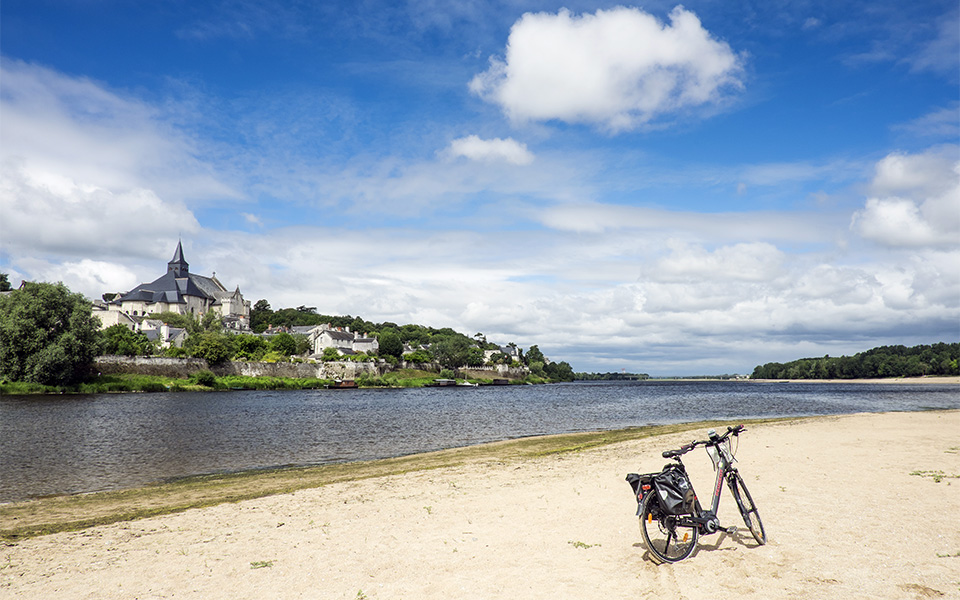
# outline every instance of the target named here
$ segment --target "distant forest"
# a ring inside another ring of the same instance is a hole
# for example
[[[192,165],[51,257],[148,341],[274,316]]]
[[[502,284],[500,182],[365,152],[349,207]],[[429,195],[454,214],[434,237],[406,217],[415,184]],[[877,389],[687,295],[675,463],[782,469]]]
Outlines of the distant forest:
[[[938,343],[931,345],[920,345],[909,348],[901,345],[879,347],[851,356],[812,358],[805,358],[786,363],[770,363],[755,367],[751,379],[860,379],[902,377],[915,377],[927,375],[959,375],[960,343]]]
[[[576,373],[575,376],[576,380],[583,380],[587,381],[592,380],[644,380],[649,379],[649,375],[644,373],[639,374],[635,373],[616,372],[600,373]]]

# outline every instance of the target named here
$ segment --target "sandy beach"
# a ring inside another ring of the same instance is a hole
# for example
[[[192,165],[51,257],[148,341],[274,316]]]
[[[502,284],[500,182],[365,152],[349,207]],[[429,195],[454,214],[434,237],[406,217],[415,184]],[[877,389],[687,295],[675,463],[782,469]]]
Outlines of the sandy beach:
[[[706,431],[686,432],[522,460],[476,459],[454,466],[333,484],[297,492],[6,543],[0,547],[0,598],[74,599],[225,598],[414,599],[421,598],[838,598],[960,598],[960,411],[871,414],[804,419],[751,426],[739,441],[738,464],[763,516],[770,542],[759,548],[748,533],[708,535],[691,559],[671,566],[652,563],[641,538],[626,473],[658,471],[665,462],[659,452],[703,436]],[[685,460],[701,499],[709,496],[714,473],[706,454],[698,450]],[[724,525],[743,525],[726,489],[719,514]]]

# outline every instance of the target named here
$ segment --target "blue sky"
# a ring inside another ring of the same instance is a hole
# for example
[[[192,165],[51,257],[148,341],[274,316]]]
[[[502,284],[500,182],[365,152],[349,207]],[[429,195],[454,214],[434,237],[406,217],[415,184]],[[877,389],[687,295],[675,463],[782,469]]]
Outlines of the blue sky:
[[[960,329],[960,26],[956,1],[903,3],[890,1],[618,3],[592,2],[315,2],[64,0],[3,0],[0,17],[0,268],[12,280],[60,281],[92,298],[131,288],[162,273],[180,237],[192,271],[210,274],[275,308],[308,305],[324,313],[443,327],[540,350],[580,371],[632,370],[656,375],[749,372],[758,364],[810,356],[850,354],[879,345],[959,341]]]

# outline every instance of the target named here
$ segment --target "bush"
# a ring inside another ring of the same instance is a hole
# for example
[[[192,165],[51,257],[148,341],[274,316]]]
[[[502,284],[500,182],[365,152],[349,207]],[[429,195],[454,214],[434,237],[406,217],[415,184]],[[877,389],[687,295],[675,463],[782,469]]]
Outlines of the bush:
[[[210,371],[200,371],[193,376],[192,379],[196,384],[207,387],[216,387],[217,377]]]
[[[413,352],[403,355],[403,360],[413,363],[428,363],[432,361],[432,357],[427,351],[423,350],[418,350]]]

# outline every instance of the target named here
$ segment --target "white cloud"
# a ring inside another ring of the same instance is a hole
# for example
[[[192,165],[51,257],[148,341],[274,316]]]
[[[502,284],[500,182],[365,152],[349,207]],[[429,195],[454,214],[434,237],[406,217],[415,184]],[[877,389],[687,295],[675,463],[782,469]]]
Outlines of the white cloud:
[[[693,279],[708,280],[768,281],[778,275],[785,256],[774,245],[767,243],[742,243],[721,247],[711,251],[699,246],[674,241],[668,243],[672,253],[658,261],[653,268],[660,273],[660,279],[681,280]]]
[[[241,215],[248,224],[253,225],[259,227],[264,226],[260,217],[254,214],[243,212],[242,211]]]
[[[937,19],[938,25],[935,35],[930,40],[923,44],[919,50],[907,59],[914,71],[930,71],[942,73],[955,79],[960,61],[960,11],[955,10]]]
[[[5,248],[20,255],[41,255],[52,252],[98,256],[120,253],[143,255],[143,239],[174,238],[180,234],[196,233],[201,228],[193,214],[182,204],[162,201],[151,189],[135,188],[117,192],[56,173],[29,167],[22,161],[9,159],[0,164],[0,205],[3,217],[0,226]]]
[[[853,215],[850,228],[865,238],[889,246],[957,246],[960,241],[960,149],[956,146],[944,146],[931,149],[921,154],[892,153],[877,163],[875,176],[871,185],[872,196],[866,200],[865,206]]]
[[[72,291],[82,293],[91,300],[99,298],[106,292],[125,292],[133,288],[141,281],[138,276],[129,266],[110,261],[98,261],[87,259],[57,263],[34,259],[27,259],[22,262],[31,270],[31,279],[35,281],[62,282]]]
[[[548,227],[558,230],[585,233],[608,233],[620,230],[634,234],[641,232],[645,235],[659,234],[677,238],[684,237],[716,243],[774,240],[785,242],[821,243],[832,242],[845,224],[840,222],[841,217],[825,212],[814,213],[788,212],[698,213],[596,203],[566,203],[537,210],[532,216]]]
[[[688,109],[721,103],[726,100],[729,89],[741,88],[742,61],[725,42],[719,41],[703,28],[696,15],[678,6],[670,14],[669,26],[639,9],[622,7],[576,16],[564,9],[556,14],[527,13],[512,26],[504,60],[492,57],[490,68],[470,81],[470,89],[483,98],[500,106],[510,118],[517,121],[558,119],[566,122],[596,124],[612,131],[631,129]]]
[[[121,191],[139,187],[152,189],[160,196],[186,200],[240,198],[239,194],[211,174],[211,168],[198,157],[202,152],[189,137],[166,124],[164,115],[154,107],[136,99],[124,97],[89,79],[70,77],[42,67],[13,60],[4,60],[0,69],[3,86],[0,109],[3,115],[2,157],[24,160],[28,168],[57,174],[71,180],[115,191]]]
[[[941,138],[949,140],[954,140],[960,138],[960,103],[954,103],[950,106],[934,110],[914,120],[893,127],[894,129],[908,132],[916,136]]]
[[[510,138],[504,139],[499,138],[489,139],[483,139],[475,135],[471,135],[466,137],[453,140],[450,145],[449,152],[455,157],[464,157],[472,160],[486,162],[505,162],[516,165],[527,165],[533,162],[534,156],[525,145]]]
[[[0,67],[3,89],[0,104],[4,124],[0,133],[0,234],[12,270],[24,270],[20,263],[55,255],[93,259],[119,255],[152,256],[158,249],[144,240],[175,239],[178,235],[199,232],[200,225],[187,203],[215,199],[237,199],[239,194],[216,178],[211,167],[197,156],[202,152],[189,136],[169,124],[173,117],[138,99],[125,96],[89,79],[72,77],[36,65],[5,59]],[[30,277],[46,277],[49,269],[29,273]],[[87,264],[67,258],[65,264]]]

